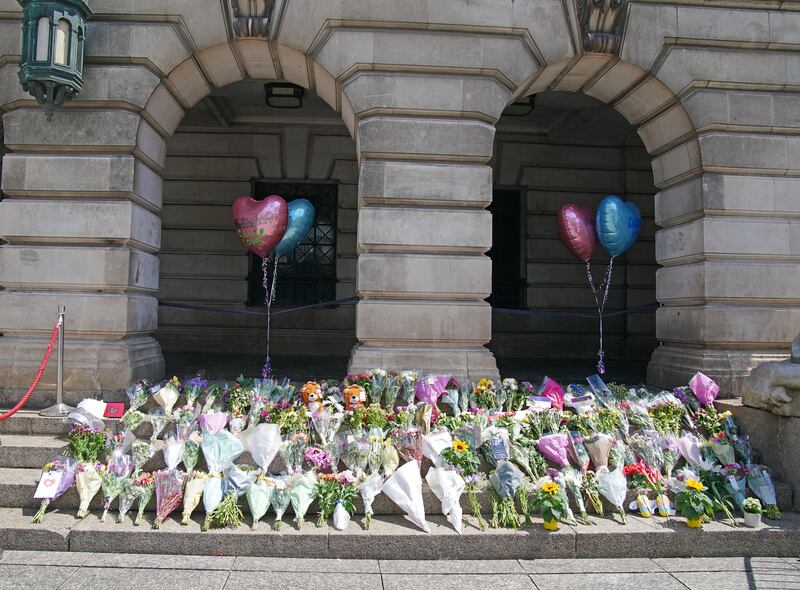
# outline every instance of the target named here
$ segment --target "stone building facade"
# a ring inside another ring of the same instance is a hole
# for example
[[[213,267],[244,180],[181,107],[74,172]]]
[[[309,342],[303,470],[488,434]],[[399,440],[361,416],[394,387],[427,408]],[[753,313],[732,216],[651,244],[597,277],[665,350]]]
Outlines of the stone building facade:
[[[698,369],[712,375],[732,394],[755,363],[784,358],[800,326],[800,190],[800,6],[784,0],[369,0],[91,0],[94,15],[87,28],[84,90],[50,121],[17,81],[21,26],[17,1],[0,0],[0,107],[2,111],[2,199],[0,210],[0,389],[25,389],[38,366],[59,303],[69,311],[66,388],[75,391],[115,390],[140,377],[161,378],[166,354],[258,352],[264,329],[250,317],[161,305],[165,301],[239,309],[253,303],[253,267],[230,228],[230,203],[260,186],[312,185],[334,196],[335,247],[331,252],[333,297],[358,296],[358,304],[275,318],[275,352],[348,356],[350,368],[410,367],[477,377],[497,375],[497,359],[590,356],[596,351],[595,323],[589,318],[506,314],[491,306],[554,311],[589,310],[593,304],[582,269],[557,242],[554,213],[567,201],[592,206],[612,192],[640,205],[644,227],[638,244],[619,261],[607,311],[658,302],[658,309],[612,318],[608,323],[608,352],[621,357],[649,358],[648,382],[664,386],[682,384]],[[307,88],[305,106],[292,113],[264,108],[263,84],[277,79]]]

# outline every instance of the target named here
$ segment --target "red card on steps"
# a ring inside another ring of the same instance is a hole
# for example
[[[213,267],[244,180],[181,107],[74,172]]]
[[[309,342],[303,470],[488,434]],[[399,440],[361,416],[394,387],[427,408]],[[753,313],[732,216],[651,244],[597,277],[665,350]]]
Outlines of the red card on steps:
[[[106,408],[104,413],[104,417],[108,418],[112,418],[120,419],[124,413],[124,403],[118,402],[113,403],[107,403]]]

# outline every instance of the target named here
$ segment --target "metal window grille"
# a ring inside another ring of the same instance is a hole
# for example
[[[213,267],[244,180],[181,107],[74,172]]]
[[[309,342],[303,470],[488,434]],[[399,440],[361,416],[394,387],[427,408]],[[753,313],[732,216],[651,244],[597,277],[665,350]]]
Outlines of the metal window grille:
[[[336,230],[338,186],[334,184],[294,183],[262,181],[253,181],[253,196],[259,200],[273,194],[281,196],[288,202],[297,198],[306,198],[313,204],[316,214],[314,225],[308,235],[293,252],[278,257],[278,274],[275,305],[306,305],[336,299]],[[262,281],[261,258],[250,253],[250,271],[248,277],[248,305],[262,305],[264,301],[264,291]]]

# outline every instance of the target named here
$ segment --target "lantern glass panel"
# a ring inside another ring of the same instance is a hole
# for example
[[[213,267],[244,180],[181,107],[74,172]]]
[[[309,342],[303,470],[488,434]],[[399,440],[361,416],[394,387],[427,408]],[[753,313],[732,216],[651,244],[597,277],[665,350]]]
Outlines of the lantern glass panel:
[[[35,61],[48,61],[49,55],[50,19],[44,16],[38,19],[35,55]]]
[[[70,23],[64,19],[60,19],[56,28],[55,49],[54,63],[62,65],[68,65],[68,57],[70,30]]]

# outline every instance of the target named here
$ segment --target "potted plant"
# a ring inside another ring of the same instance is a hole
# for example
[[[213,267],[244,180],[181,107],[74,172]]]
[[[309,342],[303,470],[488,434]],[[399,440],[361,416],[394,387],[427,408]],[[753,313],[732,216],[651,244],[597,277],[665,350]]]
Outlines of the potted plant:
[[[756,528],[760,525],[761,521],[762,508],[761,503],[757,498],[748,498],[744,500],[742,507],[744,515],[744,520],[745,526],[752,528]]]
[[[556,483],[552,481],[546,481],[536,492],[532,500],[532,508],[536,511],[540,512],[544,520],[544,527],[546,530],[555,531],[559,529],[559,521],[566,508],[562,498],[559,494],[560,486]]]
[[[702,528],[702,519],[704,516],[713,517],[714,514],[712,501],[705,493],[705,488],[700,481],[693,479],[689,479],[685,484],[685,489],[677,494],[675,500],[676,508],[687,520],[687,526],[690,528]]]

